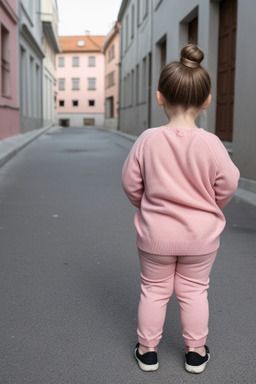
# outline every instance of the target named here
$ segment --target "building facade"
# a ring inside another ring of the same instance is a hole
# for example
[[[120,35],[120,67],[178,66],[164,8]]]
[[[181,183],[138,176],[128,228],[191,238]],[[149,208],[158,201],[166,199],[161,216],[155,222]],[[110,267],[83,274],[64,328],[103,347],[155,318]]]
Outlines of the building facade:
[[[19,99],[18,90],[19,92],[18,69],[18,21],[17,0],[6,0],[4,1],[0,1],[0,60],[1,64],[0,87],[0,140],[16,135],[20,133],[20,122]]]
[[[102,46],[105,36],[94,36],[87,35],[83,36],[60,36],[61,53],[57,55],[57,106],[59,125],[64,126],[103,126],[104,122],[104,55],[102,52]]]
[[[58,15],[57,4],[56,0],[42,0],[41,3],[41,15],[43,35],[43,50],[45,56],[43,60],[43,80],[42,84],[43,88],[43,126],[53,124],[57,122],[56,95],[55,91],[56,81],[56,62],[55,55],[60,52],[60,48],[58,36]]]
[[[119,93],[120,97],[119,102],[119,129],[126,133],[139,134],[151,125],[151,111],[152,57],[152,6],[151,1],[142,0],[138,1],[134,0],[123,1],[119,13],[118,20],[121,25],[120,48],[120,88]]]
[[[43,61],[44,55],[42,43],[41,0],[36,0],[32,1],[28,0],[19,0],[19,39],[20,85],[20,119],[21,133],[23,133],[43,126],[42,88],[43,66]]]
[[[256,64],[256,56],[252,52],[252,47],[248,43],[256,33],[256,27],[253,16],[256,12],[256,2],[252,0],[245,1],[239,0],[192,0],[188,1],[172,0],[123,0],[119,13],[118,19],[122,26],[121,31],[120,111],[120,117],[119,126],[122,131],[134,134],[138,134],[148,127],[158,126],[166,123],[166,118],[161,108],[158,107],[155,98],[161,68],[168,62],[179,59],[181,47],[189,42],[195,42],[201,47],[205,54],[205,58],[202,64],[209,71],[212,81],[212,92],[213,100],[209,109],[200,116],[199,125],[205,129],[218,135],[226,145],[234,161],[241,171],[242,179],[256,180],[256,159],[254,155],[254,151],[256,140],[256,131],[253,117],[256,77],[254,69]]]
[[[120,44],[119,39],[120,25],[117,21],[114,26],[109,33],[103,43],[102,49],[105,56],[105,118],[104,127],[111,129],[117,129],[118,125],[119,93],[119,46]]]

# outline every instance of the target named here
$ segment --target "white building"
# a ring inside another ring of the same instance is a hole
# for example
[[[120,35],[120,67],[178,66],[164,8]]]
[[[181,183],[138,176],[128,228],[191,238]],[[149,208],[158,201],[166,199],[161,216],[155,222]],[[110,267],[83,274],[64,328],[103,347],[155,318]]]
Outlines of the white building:
[[[197,42],[206,55],[202,64],[210,73],[212,80],[212,89],[213,101],[209,110],[200,117],[199,124],[205,129],[217,134],[225,143],[234,161],[241,171],[242,181],[249,189],[256,191],[256,162],[255,152],[256,132],[254,119],[256,76],[255,71],[256,59],[251,42],[256,33],[255,17],[256,13],[256,2],[252,0],[137,0],[123,0],[119,13],[118,20],[122,24],[121,35],[120,110],[119,130],[134,134],[138,134],[145,129],[165,123],[166,119],[162,109],[158,107],[155,101],[155,93],[161,68],[166,63],[179,59],[180,50],[182,46],[191,41]]]
[[[43,60],[43,125],[48,125],[53,124],[57,122],[56,96],[55,92],[56,78],[56,74],[55,55],[60,52],[60,48],[58,36],[58,13],[57,4],[56,0],[42,0],[41,3],[41,17],[43,29],[43,49],[45,57]]]
[[[43,63],[44,54],[42,44],[41,0],[19,0],[19,55],[20,69],[19,73],[20,83],[20,117],[21,133],[34,129],[42,127],[43,123],[42,98],[42,83]]]

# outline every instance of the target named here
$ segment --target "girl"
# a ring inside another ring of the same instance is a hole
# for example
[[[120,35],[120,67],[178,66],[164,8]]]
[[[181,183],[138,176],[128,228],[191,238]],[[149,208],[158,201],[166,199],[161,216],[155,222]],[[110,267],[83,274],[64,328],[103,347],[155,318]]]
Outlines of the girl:
[[[209,286],[209,275],[217,253],[220,235],[225,226],[225,219],[222,210],[230,200],[237,187],[240,172],[232,162],[224,146],[215,135],[197,127],[195,122],[202,111],[207,109],[211,101],[210,88],[211,84],[209,74],[200,64],[204,56],[203,52],[195,45],[189,44],[182,49],[180,61],[171,63],[162,70],[156,95],[158,104],[163,107],[170,122],[166,125],[144,131],[134,144],[123,166],[122,177],[123,188],[131,203],[138,208],[134,221],[137,232],[137,244],[141,270],[141,293],[138,311],[138,343],[135,349],[135,357],[141,369],[145,371],[153,371],[158,369],[157,348],[162,335],[168,301],[174,291],[179,302],[181,320],[186,347],[185,360],[185,368],[188,372],[199,373],[203,371],[210,358],[209,350],[205,344],[208,332],[208,307],[207,290]]]

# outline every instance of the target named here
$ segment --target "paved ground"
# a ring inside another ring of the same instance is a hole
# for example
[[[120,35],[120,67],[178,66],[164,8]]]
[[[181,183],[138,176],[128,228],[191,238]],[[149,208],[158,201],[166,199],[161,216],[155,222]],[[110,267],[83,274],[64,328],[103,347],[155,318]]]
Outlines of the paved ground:
[[[235,198],[226,209],[228,223],[222,238],[222,246],[212,272],[209,297],[211,309],[210,334],[208,340],[212,356],[211,361],[202,375],[194,376],[185,372],[183,368],[183,348],[177,303],[174,297],[170,302],[164,336],[159,349],[160,369],[154,373],[143,373],[137,366],[133,357],[133,349],[136,342],[136,315],[139,292],[139,271],[136,253],[133,217],[135,211],[124,196],[121,186],[121,167],[133,142],[112,133],[90,129],[75,129],[60,128],[50,130],[17,155],[0,169],[0,286],[1,292],[0,343],[0,384],[105,384],[198,383],[251,384],[255,382],[255,351],[256,285],[255,281],[256,251],[256,208]]]

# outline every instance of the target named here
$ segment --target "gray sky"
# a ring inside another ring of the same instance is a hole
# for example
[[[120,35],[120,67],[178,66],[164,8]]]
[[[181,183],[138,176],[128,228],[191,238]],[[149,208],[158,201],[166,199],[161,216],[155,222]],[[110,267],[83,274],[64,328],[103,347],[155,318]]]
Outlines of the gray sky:
[[[59,36],[78,35],[84,35],[86,30],[89,30],[91,35],[106,35],[109,31],[114,23],[117,19],[118,14],[122,1],[123,0],[57,0],[59,15]]]

